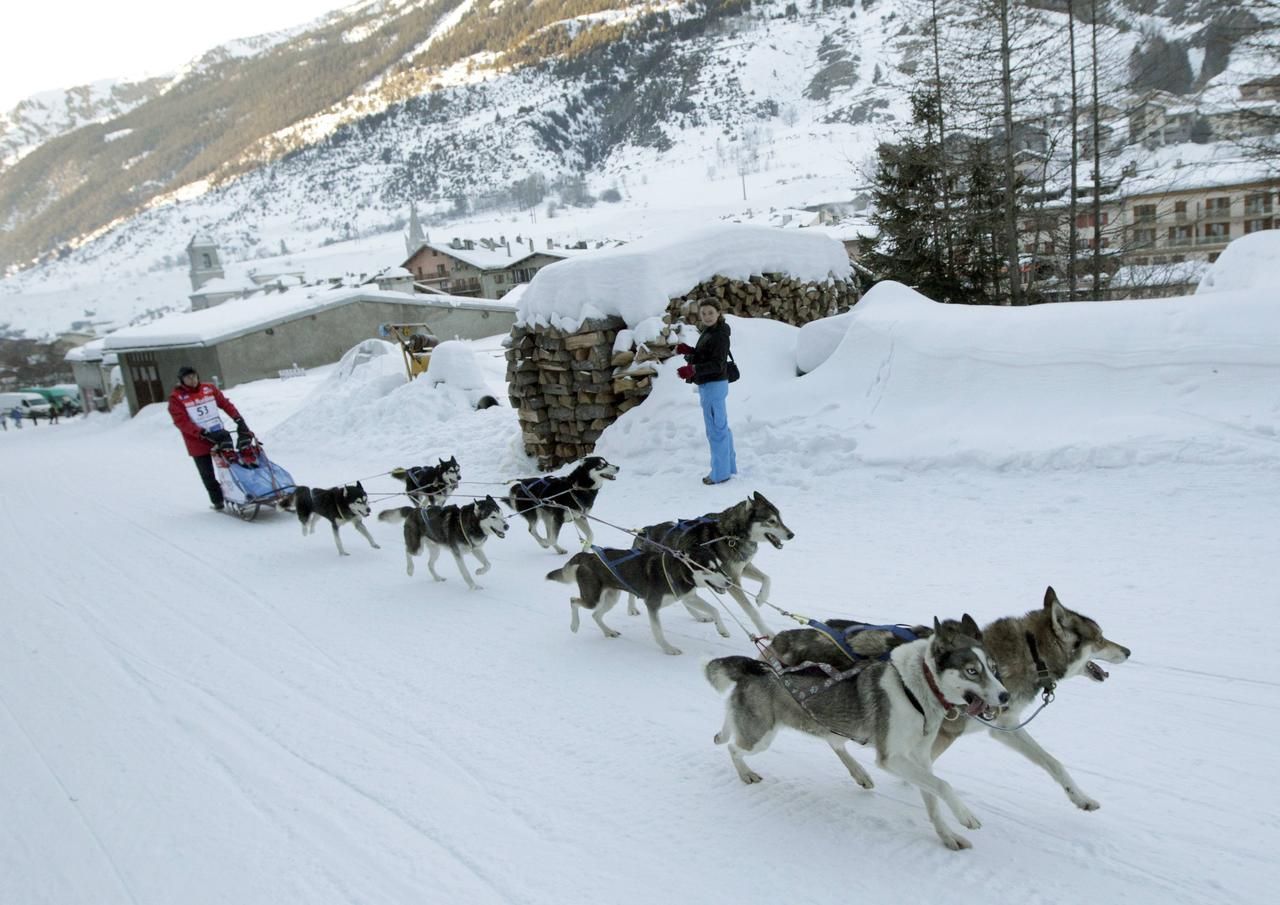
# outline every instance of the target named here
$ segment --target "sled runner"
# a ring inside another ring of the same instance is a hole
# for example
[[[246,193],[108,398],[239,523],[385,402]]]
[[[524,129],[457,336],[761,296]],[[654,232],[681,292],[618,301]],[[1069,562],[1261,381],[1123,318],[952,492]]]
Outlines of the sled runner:
[[[228,445],[213,450],[215,472],[223,492],[225,511],[247,521],[254,520],[262,507],[277,508],[291,499],[297,487],[290,474],[283,468],[269,459],[261,443],[255,438],[235,448]]]

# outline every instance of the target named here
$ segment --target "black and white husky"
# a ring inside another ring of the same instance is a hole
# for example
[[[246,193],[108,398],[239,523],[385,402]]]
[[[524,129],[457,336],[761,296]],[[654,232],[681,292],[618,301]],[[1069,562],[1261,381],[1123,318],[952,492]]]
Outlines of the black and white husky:
[[[323,517],[331,523],[334,540],[340,555],[349,555],[343,547],[339,532],[340,525],[351,523],[375,550],[380,548],[363,524],[362,519],[369,516],[371,511],[366,493],[360,482],[348,485],[330,488],[312,488],[301,486],[297,488],[290,504],[301,522],[303,536],[314,533],[316,522]]]
[[[590,610],[593,618],[607,638],[619,637],[619,633],[606,625],[602,619],[624,591],[641,597],[645,602],[654,639],[666,654],[677,655],[683,653],[665,639],[659,616],[659,609],[677,600],[686,600],[689,607],[704,616],[703,621],[713,621],[721,637],[730,637],[716,609],[691,595],[696,589],[707,587],[720,592],[728,589],[728,579],[705,554],[696,559],[647,550],[595,548],[574,555],[564,567],[548,573],[547,579],[564,583],[577,582],[579,595],[571,598],[571,630],[577,633],[579,626],[579,608]]]
[[[779,728],[786,726],[826,740],[859,786],[870,789],[874,783],[844,747],[846,740],[874,745],[878,765],[919,788],[931,822],[945,845],[954,850],[972,847],[966,839],[952,831],[942,819],[937,799],[942,799],[962,826],[975,830],[981,824],[958,797],[951,786],[932,772],[932,749],[942,724],[971,715],[994,714],[1010,700],[997,667],[984,649],[977,624],[966,613],[961,622],[937,623],[933,635],[895,648],[887,661],[870,662],[850,677],[828,683],[828,674],[813,666],[781,674],[767,662],[737,655],[713,660],[705,667],[706,677],[719,692],[729,691],[723,728],[714,737],[715,744],[727,744],[733,765],[745,784],[762,781],[743,761],[744,755],[765,751]]]
[[[434,565],[443,549],[449,550],[455,560],[460,573],[471,590],[481,589],[467,570],[462,553],[472,553],[482,565],[476,571],[477,575],[485,574],[492,566],[482,549],[489,536],[504,537],[509,527],[497,502],[490,495],[465,505],[431,506],[424,508],[409,506],[379,512],[380,521],[403,521],[407,572],[410,577],[414,574],[414,556],[420,555],[424,544],[428,549],[428,568],[435,581],[446,581],[435,570]]]
[[[751,563],[760,542],[767,541],[777,549],[796,535],[782,522],[779,509],[758,492],[754,492],[750,498],[725,510],[693,519],[659,523],[641,529],[633,545],[637,548],[673,549],[682,553],[705,551],[719,562],[730,581],[729,593],[748,615],[761,635],[767,636],[771,633],[756,608],[740,587],[744,576],[761,582],[756,598],[760,604],[766,601],[770,590],[770,577]],[[628,603],[629,613],[635,616],[634,597]],[[694,617],[701,620],[699,613],[691,607]]]
[[[558,535],[565,522],[571,519],[582,533],[588,545],[594,541],[588,518],[603,482],[616,479],[619,468],[598,456],[589,456],[565,476],[554,475],[520,479],[514,482],[506,498],[507,504],[519,515],[525,518],[529,532],[543,548],[552,548],[559,554],[568,552],[558,544]],[[541,537],[535,528],[540,517],[547,537]]]
[[[460,484],[461,472],[455,456],[448,460],[440,459],[438,464],[433,466],[418,466],[407,468],[394,468],[390,473],[391,477],[404,483],[408,497],[416,506],[442,506]]]
[[[1094,660],[1115,664],[1126,662],[1131,650],[1106,638],[1096,621],[1063,605],[1052,587],[1047,587],[1042,606],[1023,615],[998,619],[982,628],[983,646],[1001,666],[1002,681],[1011,695],[1010,703],[991,723],[990,736],[1018,752],[1049,774],[1062,787],[1074,805],[1088,812],[1100,808],[1099,803],[1083,792],[1064,766],[1037,743],[1024,728],[1014,729],[1022,720],[1022,713],[1040,698],[1049,682],[1054,686],[1078,674],[1100,683],[1110,676]],[[779,633],[770,645],[773,652],[785,665],[796,665],[805,661],[826,663],[843,670],[850,661],[824,633],[811,629],[798,629]],[[901,642],[890,631],[872,630],[849,635],[855,654],[873,658],[886,654]],[[961,735],[984,728],[984,723],[969,719],[947,722],[939,732],[931,755],[935,760]],[[841,633],[853,623],[830,619],[824,624]],[[911,631],[924,638],[930,631],[919,625]]]

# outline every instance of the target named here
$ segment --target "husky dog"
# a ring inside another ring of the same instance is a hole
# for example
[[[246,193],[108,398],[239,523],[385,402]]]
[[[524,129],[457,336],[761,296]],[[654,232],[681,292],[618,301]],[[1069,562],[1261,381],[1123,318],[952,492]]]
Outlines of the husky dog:
[[[991,722],[991,736],[1026,757],[1059,783],[1075,806],[1087,811],[1096,810],[1101,805],[1082,791],[1063,765],[1042,748],[1025,729],[1009,730],[1021,722],[1020,715],[1041,696],[1047,686],[1081,674],[1099,683],[1110,676],[1094,660],[1116,664],[1126,662],[1131,650],[1107,639],[1095,621],[1062,605],[1052,587],[1047,587],[1042,607],[1020,616],[1002,618],[987,625],[982,632],[984,647],[1000,665],[1003,683],[1011,695],[1009,706]],[[842,669],[850,665],[847,658],[826,635],[811,628],[782,632],[772,640],[771,649],[785,665],[796,665],[804,661],[823,662]],[[874,658],[903,643],[888,631],[862,631],[850,638],[856,654]],[[976,719],[946,722],[939,733],[932,754],[935,761],[960,735],[983,727]],[[832,619],[825,623],[840,632],[853,623]],[[930,631],[919,625],[912,630],[922,638]]]
[[[623,590],[644,598],[654,639],[663,651],[671,656],[683,653],[666,640],[659,620],[659,609],[676,600],[687,600],[687,605],[701,613],[704,621],[712,621],[721,637],[730,637],[715,608],[690,596],[697,588],[708,587],[721,592],[728,588],[729,580],[705,553],[694,557],[677,557],[660,551],[595,548],[593,552],[585,551],[574,555],[563,568],[549,572],[546,579],[566,583],[578,582],[578,596],[571,598],[571,631],[578,632],[580,607],[592,611],[592,616],[607,638],[619,637],[619,633],[606,625],[602,618],[616,603]]]
[[[507,504],[528,522],[528,531],[543,548],[553,548],[559,555],[568,552],[558,544],[558,535],[566,520],[571,519],[582,533],[588,545],[594,541],[588,518],[603,481],[615,479],[620,469],[598,456],[589,456],[565,476],[548,476],[519,479],[512,486],[506,498]],[[540,517],[545,530],[546,539],[539,535],[535,527]]]
[[[454,558],[460,573],[471,590],[481,589],[468,572],[462,554],[468,551],[482,563],[476,575],[486,574],[491,565],[482,549],[489,536],[504,538],[509,527],[497,502],[490,495],[465,505],[431,506],[424,508],[409,506],[379,512],[379,521],[403,521],[407,572],[410,577],[414,574],[414,556],[420,555],[424,544],[429,548],[428,568],[435,581],[446,581],[435,570],[434,565],[442,549],[448,549]]]
[[[796,535],[782,522],[779,509],[758,492],[754,492],[750,498],[723,511],[684,521],[666,522],[641,528],[633,547],[656,549],[668,548],[687,553],[705,549],[718,560],[730,581],[729,593],[748,615],[761,635],[767,636],[771,634],[756,608],[741,590],[741,581],[744,576],[761,582],[756,598],[759,603],[766,602],[770,588],[770,577],[751,563],[760,541],[766,540],[777,549]],[[631,616],[636,614],[633,594],[627,607]],[[706,620],[686,601],[695,619]]]
[[[762,781],[745,763],[742,756],[766,750],[779,727],[786,726],[820,737],[828,743],[857,783],[871,789],[871,779],[843,747],[847,738],[875,746],[878,766],[915,785],[921,792],[931,823],[946,846],[954,850],[971,847],[968,841],[948,828],[937,805],[940,797],[963,826],[974,830],[981,825],[949,785],[933,773],[931,751],[941,725],[962,715],[995,714],[1009,699],[996,665],[986,653],[977,624],[966,614],[960,622],[936,623],[932,636],[894,648],[889,661],[870,662],[853,675],[809,695],[810,687],[826,683],[827,675],[813,667],[782,676],[767,663],[740,655],[712,660],[705,668],[706,677],[719,692],[729,690],[724,725],[714,738],[715,744],[727,744],[734,767],[745,784]],[[803,687],[793,692],[786,683]]]
[[[390,473],[391,477],[404,483],[408,497],[416,506],[442,506],[459,485],[461,472],[455,456],[448,460],[440,459],[437,466],[419,466],[407,468],[394,468]]]
[[[363,524],[362,519],[369,516],[371,511],[366,493],[360,482],[348,485],[330,488],[311,488],[303,486],[298,486],[289,506],[296,512],[301,523],[304,536],[314,533],[316,522],[322,518],[330,521],[336,546],[340,555],[349,555],[343,547],[339,533],[340,525],[351,523],[375,550],[380,548]]]

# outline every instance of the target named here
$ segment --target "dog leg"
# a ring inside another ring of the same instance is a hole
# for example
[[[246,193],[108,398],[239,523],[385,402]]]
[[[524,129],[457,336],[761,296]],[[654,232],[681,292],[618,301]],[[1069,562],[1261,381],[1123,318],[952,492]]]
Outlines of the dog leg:
[[[572,632],[576,633],[579,629],[579,608],[582,604],[581,598],[574,597],[570,599],[571,607],[571,623],[570,627]]]
[[[584,537],[584,542],[586,546],[592,545],[594,540],[593,534],[589,522],[585,516],[574,514],[573,521]]]
[[[309,523],[314,519],[308,518],[300,518],[302,536],[306,537],[309,533]]]
[[[970,843],[950,830],[940,816],[936,801],[930,803],[930,797],[941,798],[961,824],[970,829],[977,829],[982,825],[957,796],[950,784],[935,775],[927,764],[923,764],[909,754],[895,753],[878,759],[881,767],[916,786],[922,793],[926,807],[937,833],[947,847],[955,850],[971,847]]]
[[[413,576],[415,567],[414,563],[413,554],[406,549],[405,559],[406,557],[406,572],[409,577]]]
[[[428,552],[428,568],[430,573],[435,581],[440,582],[448,580],[436,572],[435,565],[440,553],[440,547],[432,543],[428,542],[429,551]]]
[[[776,725],[763,731],[758,727],[753,731],[744,731],[741,721],[733,718],[734,703],[732,696],[726,711],[726,729],[730,730],[735,737],[726,741],[731,760],[741,780],[747,784],[761,783],[762,777],[745,764],[744,755],[762,752],[768,748],[776,732]]]
[[[558,554],[566,554],[567,550],[560,546],[558,542],[558,535],[563,523],[563,517],[551,510],[543,509],[541,512],[543,524],[546,534],[547,540],[544,546],[551,546]]]
[[[694,592],[692,592],[684,598],[683,602],[690,615],[696,622],[703,623],[711,622],[715,620],[707,615],[704,611],[700,610],[692,601],[696,601],[698,603],[714,612],[715,608],[700,597]]]
[[[713,622],[718,633],[722,637],[727,638],[731,636],[723,623],[717,609],[693,594],[686,598],[684,602],[687,609],[695,615],[695,619],[700,622]]]
[[[483,588],[475,582],[466,566],[461,553],[457,549],[450,548],[450,551],[461,574],[468,586],[470,590],[479,590]]]
[[[368,541],[372,548],[376,549],[380,549],[380,546],[375,542],[367,528],[363,524],[362,520],[358,518],[354,520],[354,528]]]
[[[339,527],[336,523],[332,523],[332,529],[333,535],[338,551],[341,556],[345,556],[349,555],[344,549],[340,539]]]
[[[635,616],[639,614],[639,611],[636,605],[636,597],[632,594],[628,593],[627,597],[628,603],[628,607],[627,611],[629,616]]]
[[[729,587],[728,592],[750,618],[761,636],[772,639],[772,632],[764,622],[758,610],[746,596],[736,582]]]
[[[655,641],[664,652],[669,655],[682,655],[682,650],[671,645],[666,639],[660,622],[659,613],[663,596],[660,595],[656,598],[646,599],[645,603],[648,613],[651,630]]]
[[[1083,793],[1064,766],[1044,749],[1023,729],[1012,732],[991,731],[990,735],[998,741],[1013,749],[1044,770],[1062,787],[1072,802],[1079,808],[1086,811],[1092,811],[1100,808],[1100,803]]]
[[[594,609],[592,615],[604,634],[606,638],[613,638],[620,637],[620,633],[607,626],[603,620],[603,616],[616,604],[619,594],[617,590],[611,590],[605,593]]]
[[[768,575],[748,561],[744,566],[742,572],[742,577],[747,577],[760,582],[760,587],[756,595],[756,600],[757,604],[763,603],[767,601],[771,585],[771,580]]]
[[[490,562],[484,554],[481,547],[474,547],[471,551],[476,558],[483,564],[476,570],[476,575],[482,575],[488,572],[491,566]]]
[[[843,737],[831,735],[826,740],[836,755],[844,765],[856,783],[861,787],[869,790],[875,787],[871,778],[861,766],[848,752],[845,746],[846,741]]]

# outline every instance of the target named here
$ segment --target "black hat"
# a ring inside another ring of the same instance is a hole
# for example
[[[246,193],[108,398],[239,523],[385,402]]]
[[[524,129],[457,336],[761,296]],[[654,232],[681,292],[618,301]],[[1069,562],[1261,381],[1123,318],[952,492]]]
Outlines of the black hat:
[[[187,375],[199,375],[195,368],[189,365],[185,365],[180,367],[177,373],[177,378],[180,384]]]

